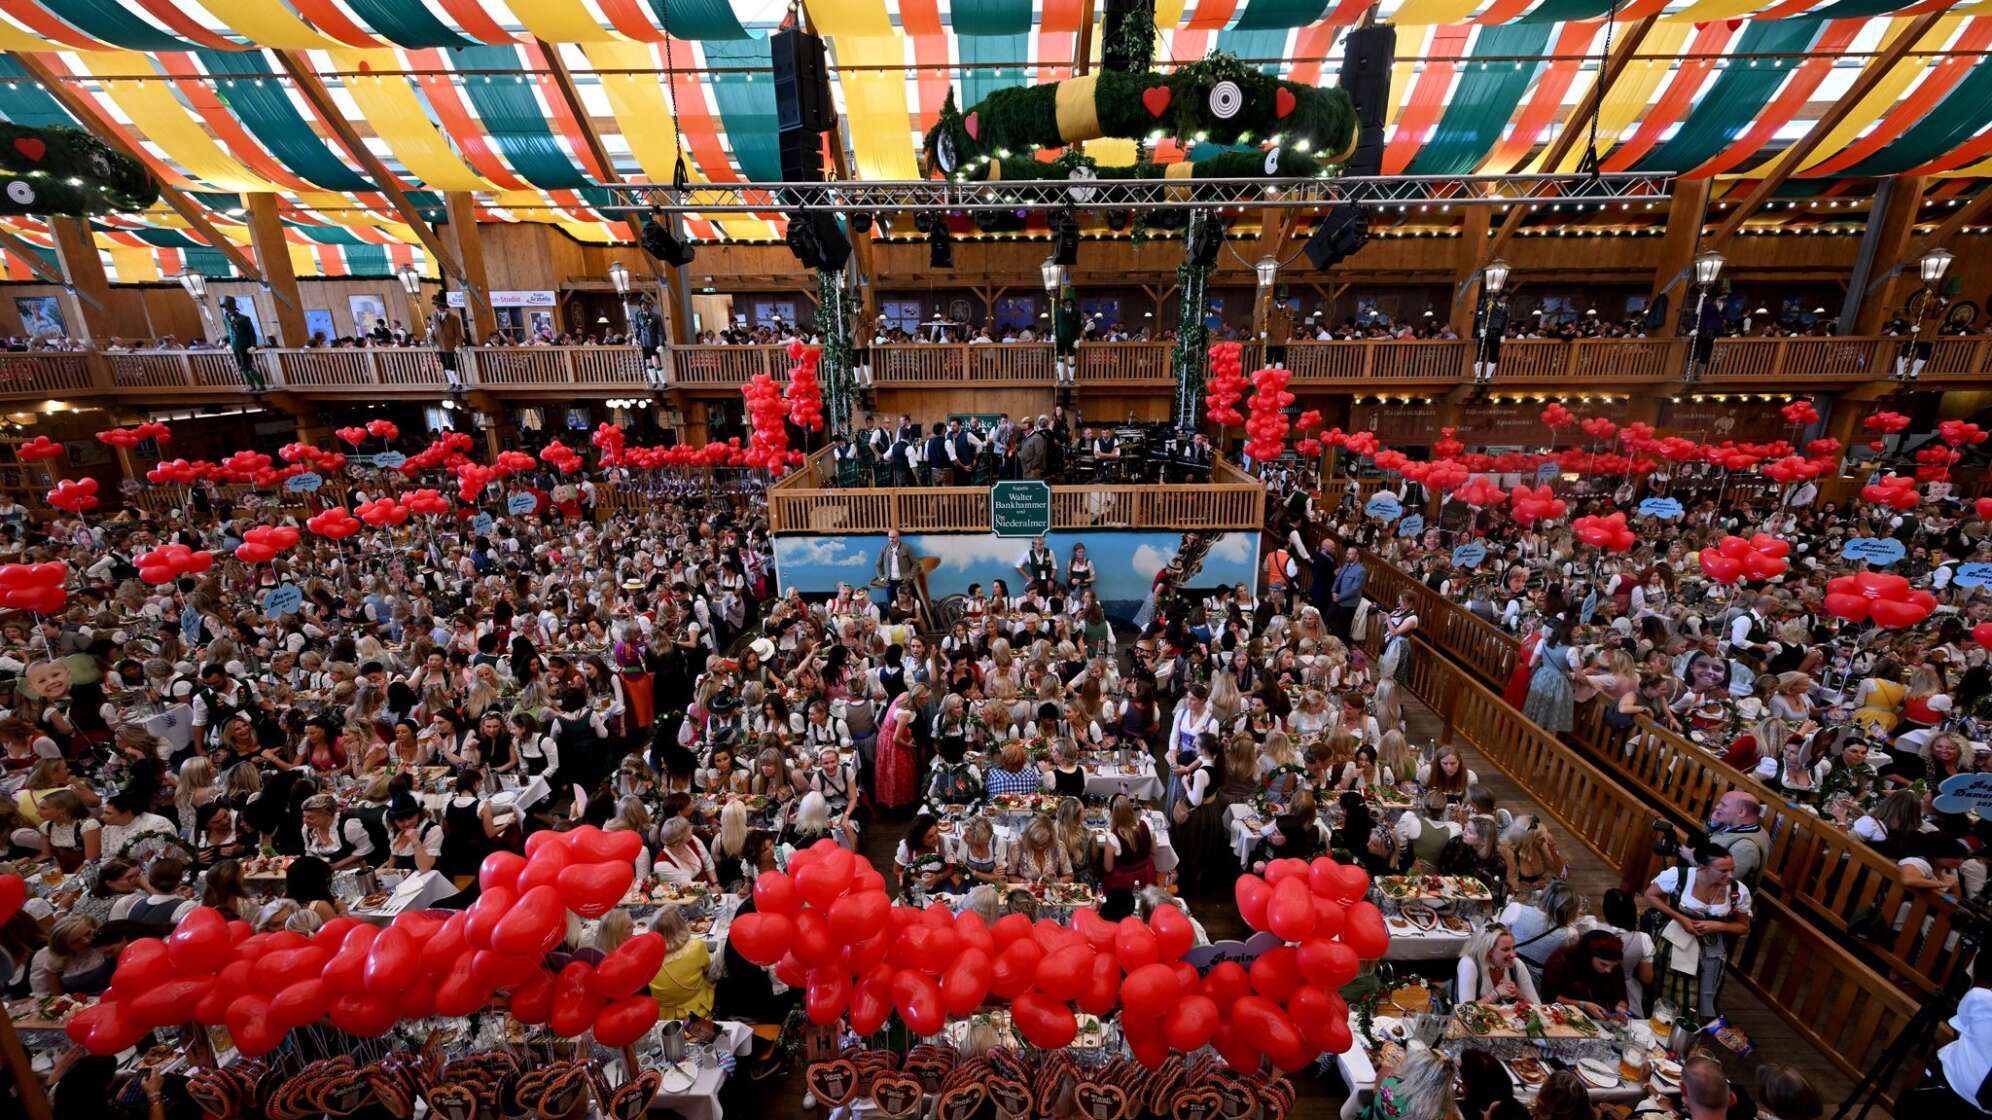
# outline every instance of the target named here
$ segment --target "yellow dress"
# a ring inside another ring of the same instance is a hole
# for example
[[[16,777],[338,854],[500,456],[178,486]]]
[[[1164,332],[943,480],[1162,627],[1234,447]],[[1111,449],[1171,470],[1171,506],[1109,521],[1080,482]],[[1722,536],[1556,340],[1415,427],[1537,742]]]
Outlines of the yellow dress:
[[[1856,724],[1873,728],[1885,734],[1893,730],[1900,718],[1900,709],[1906,697],[1907,686],[1900,682],[1872,678],[1864,705],[1853,713],[1852,718]]]
[[[710,1018],[714,999],[714,987],[707,975],[710,958],[709,951],[703,940],[693,936],[684,946],[668,955],[656,976],[650,983],[651,994],[658,1003],[662,1020],[681,1019],[694,1015]]]

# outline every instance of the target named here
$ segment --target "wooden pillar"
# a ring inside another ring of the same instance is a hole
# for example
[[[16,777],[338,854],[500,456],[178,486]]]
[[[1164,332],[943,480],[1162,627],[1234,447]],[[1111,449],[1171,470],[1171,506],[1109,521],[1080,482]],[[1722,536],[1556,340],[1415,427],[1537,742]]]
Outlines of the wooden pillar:
[[[445,196],[449,218],[446,237],[463,268],[463,279],[467,289],[464,308],[469,332],[468,343],[480,347],[496,328],[496,319],[493,311],[473,199],[468,192],[448,192]]]
[[[120,324],[110,308],[109,283],[87,222],[81,218],[52,217],[47,219],[59,265],[69,290],[67,302],[79,337],[99,343],[121,336],[121,326],[143,326],[139,324]]]
[[[1904,302],[1920,279],[1910,269],[1882,279],[1872,292],[1867,292],[1874,269],[1890,267],[1890,263],[1904,258],[1915,236],[1915,225],[1926,183],[1922,177],[1896,177],[1884,181],[1870,215],[1842,319],[1842,329],[1866,335],[1877,335],[1890,316]]]
[[[1623,424],[1640,423],[1657,426],[1661,400],[1664,396],[1671,395],[1670,390],[1636,392],[1632,393],[1626,403]]]
[[[248,206],[248,220],[253,248],[263,277],[264,286],[273,292],[276,317],[275,334],[281,346],[293,348],[303,347],[309,338],[297,283],[274,194],[266,192],[245,193]]]
[[[1482,258],[1487,248],[1493,207],[1484,205],[1469,205],[1464,208],[1462,235],[1455,254],[1452,281],[1453,290],[1459,297],[1452,302],[1449,321],[1455,333],[1461,338],[1469,338],[1472,333],[1475,308],[1478,302],[1475,292],[1479,280],[1478,273],[1485,263]]]
[[[1664,320],[1655,334],[1661,337],[1671,337],[1676,333],[1691,285],[1691,268],[1700,240],[1701,229],[1706,219],[1712,179],[1675,179],[1669,202],[1666,230],[1657,260],[1652,294],[1655,300],[1665,294],[1668,301]]]

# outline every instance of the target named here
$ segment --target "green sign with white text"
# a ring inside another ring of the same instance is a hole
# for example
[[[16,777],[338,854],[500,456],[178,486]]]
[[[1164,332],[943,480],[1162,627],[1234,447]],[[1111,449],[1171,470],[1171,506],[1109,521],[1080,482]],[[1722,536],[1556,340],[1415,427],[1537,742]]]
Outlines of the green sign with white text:
[[[998,482],[990,490],[992,532],[999,537],[1033,537],[1049,532],[1052,520],[1052,494],[1050,486],[1040,480]]]

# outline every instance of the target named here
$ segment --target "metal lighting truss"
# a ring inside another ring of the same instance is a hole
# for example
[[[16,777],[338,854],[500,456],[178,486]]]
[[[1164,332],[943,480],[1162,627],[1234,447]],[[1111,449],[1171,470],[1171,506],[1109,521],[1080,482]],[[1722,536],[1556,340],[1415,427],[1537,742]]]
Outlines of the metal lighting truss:
[[[934,211],[953,212],[1061,210],[1073,207],[1148,210],[1224,208],[1316,208],[1347,203],[1381,210],[1436,206],[1507,205],[1585,209],[1623,203],[1648,203],[1666,199],[1671,177],[1663,174],[1616,173],[1483,176],[1424,176],[1117,180],[1095,178],[969,182],[936,179],[908,181],[673,185],[628,183],[602,186],[612,201],[594,208],[606,212],[660,211],[697,213],[831,211]]]

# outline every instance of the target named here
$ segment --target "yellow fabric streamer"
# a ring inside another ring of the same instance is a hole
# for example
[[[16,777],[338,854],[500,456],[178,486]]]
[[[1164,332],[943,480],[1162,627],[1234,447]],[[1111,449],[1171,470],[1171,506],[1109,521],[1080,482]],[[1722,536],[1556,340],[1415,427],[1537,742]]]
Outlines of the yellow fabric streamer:
[[[278,189],[268,180],[245,167],[222,148],[182,105],[167,82],[104,82],[101,89],[123,112],[141,135],[158,144],[170,160],[221,192],[270,192]],[[143,65],[142,56],[123,51],[108,52],[75,52],[80,70],[93,74],[130,74],[134,65]]]
[[[1698,0],[1682,11],[1663,17],[1664,21],[1690,25],[1697,23],[1731,19],[1746,16],[1770,6],[1770,0]]]
[[[1181,25],[1184,10],[1188,0],[1157,0],[1155,7],[1155,23],[1157,28],[1164,31],[1173,31]]]
[[[299,276],[319,276],[320,268],[318,258],[309,246],[298,244],[288,244],[286,248],[294,273]]]
[[[342,45],[322,35],[294,14],[287,5],[271,0],[202,0],[203,7],[250,42],[269,48],[306,50],[336,48]]]
[[[1636,60],[1630,62],[1607,91],[1599,110],[1598,129],[1602,159],[1649,106],[1656,91],[1670,73],[1670,63],[1656,59],[1648,61]],[[1655,26],[1642,44],[1640,53],[1665,57],[1677,54],[1693,30],[1689,25],[1662,23]],[[1569,151],[1556,171],[1560,173],[1574,173],[1586,152],[1586,146],[1578,143]],[[1543,153],[1532,158],[1527,169],[1529,173],[1543,172]],[[1588,121],[1565,122],[1564,127],[1588,127]]]
[[[550,43],[614,41],[620,37],[612,29],[603,27],[598,19],[591,15],[580,0],[507,0],[509,8],[529,33]]]
[[[860,179],[878,181],[922,179],[912,136],[912,117],[907,94],[907,73],[896,69],[872,70],[865,67],[898,67],[906,62],[904,39],[897,32],[881,36],[838,36],[833,43],[845,100],[848,134],[856,164],[852,172]],[[862,7],[867,2],[883,8],[882,0],[846,0],[837,7]]]
[[[120,284],[155,281],[161,280],[161,274],[152,248],[135,248],[116,245],[105,245],[105,249],[111,260],[116,282]]]
[[[1444,25],[1462,22],[1471,17],[1478,5],[1478,0],[1408,0],[1392,17],[1392,22],[1400,26],[1433,25]]]
[[[1393,62],[1389,97],[1386,108],[1386,126],[1395,124],[1417,69],[1417,63],[1404,61]],[[1401,30],[1396,43],[1396,56],[1400,59],[1414,59],[1422,56],[1432,34],[1429,26]]]
[[[1127,166],[1135,163],[1137,143],[1134,139],[1112,138],[1100,138],[1086,142],[1085,153],[1094,158],[1100,166]]]
[[[883,0],[829,0],[829,2],[815,4],[808,10],[817,31],[837,39],[845,36],[871,38],[885,37],[895,33]]]
[[[1878,81],[1869,93],[1812,152],[1805,162],[1797,168],[1797,173],[1830,159],[1861,135],[1867,128],[1896,106],[1903,94],[1940,59],[1926,56],[1916,65],[1898,64]],[[1949,42],[1964,22],[1962,17],[1950,16],[1939,21],[1912,49],[1919,50],[1938,50]],[[1875,49],[1884,53],[1907,29],[1908,19],[1892,18],[1883,40]],[[1751,177],[1760,177],[1770,171],[1771,165],[1751,171]],[[1788,154],[1780,154],[1774,166],[1783,166],[1789,159]],[[1742,176],[1726,175],[1717,178],[1732,179]],[[1866,66],[1879,64],[1871,59]]]
[[[1091,140],[1101,135],[1096,103],[1097,74],[1063,80],[1056,85],[1055,94],[1056,123],[1061,138],[1068,142]]]
[[[430,188],[443,191],[488,190],[492,185],[462,161],[427,115],[406,78],[401,76],[401,62],[393,50],[342,49],[330,51],[335,66],[344,72],[372,69],[373,76],[349,77],[344,84],[365,117],[411,175],[423,181]]]
[[[655,182],[670,182],[674,173],[677,139],[661,82],[656,77],[641,73],[600,73],[599,79],[630,150],[647,177]],[[655,58],[647,44],[624,42],[590,42],[581,47],[596,70],[642,70],[655,65]],[[771,226],[765,220],[742,214],[713,218],[729,239],[749,241],[777,240]],[[686,155],[688,182],[708,182],[687,150]]]

